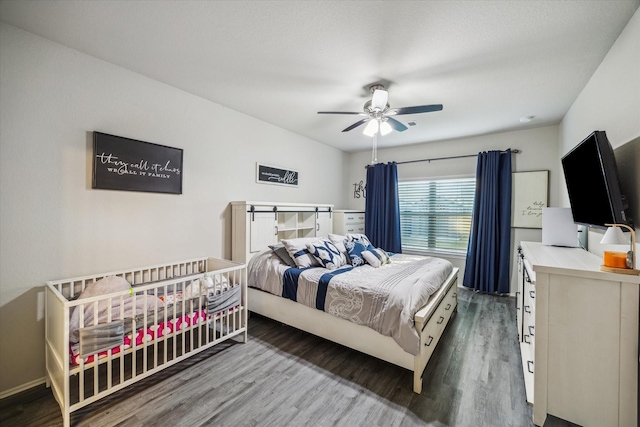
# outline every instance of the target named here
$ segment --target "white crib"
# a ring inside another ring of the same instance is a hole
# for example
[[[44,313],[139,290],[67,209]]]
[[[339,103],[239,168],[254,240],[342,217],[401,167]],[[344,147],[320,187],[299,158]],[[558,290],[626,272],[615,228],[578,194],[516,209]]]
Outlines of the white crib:
[[[61,408],[64,426],[69,427],[71,413],[100,399],[228,339],[239,336],[245,344],[247,340],[247,312],[246,265],[210,257],[142,268],[56,281],[47,281],[45,288],[46,321],[45,326],[47,386],[52,388],[54,396]],[[126,279],[131,285],[129,289],[92,297],[76,299],[87,286],[109,276]],[[70,324],[74,310],[78,310],[72,324],[78,323],[79,343],[75,345],[70,344]],[[205,283],[214,285],[207,288]],[[96,313],[90,316],[84,313]]]

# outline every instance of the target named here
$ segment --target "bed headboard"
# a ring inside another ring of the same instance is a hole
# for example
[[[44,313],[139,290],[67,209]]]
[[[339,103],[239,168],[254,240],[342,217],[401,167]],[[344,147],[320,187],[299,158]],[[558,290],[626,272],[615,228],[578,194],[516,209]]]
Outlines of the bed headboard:
[[[321,237],[326,236],[333,231],[333,205],[326,204],[278,203],[266,202],[237,201],[232,203],[232,261],[247,263],[252,256],[283,239],[290,239],[304,237]]]

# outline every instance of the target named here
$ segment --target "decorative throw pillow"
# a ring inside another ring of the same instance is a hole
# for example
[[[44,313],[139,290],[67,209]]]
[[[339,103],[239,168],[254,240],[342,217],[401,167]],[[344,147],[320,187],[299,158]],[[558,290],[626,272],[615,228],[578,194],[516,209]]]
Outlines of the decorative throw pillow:
[[[324,239],[314,243],[307,243],[306,246],[310,252],[326,269],[333,270],[348,264],[345,256],[330,240]]]
[[[380,259],[381,265],[383,265],[387,264],[391,262],[390,258],[387,252],[380,248],[376,248],[375,250],[378,255]]]
[[[375,251],[375,249],[372,253],[371,251],[366,250],[361,252],[361,255],[364,260],[373,267],[375,268],[379,268],[382,264]]]
[[[275,255],[285,264],[291,267],[296,266],[296,262],[292,259],[284,245],[281,243],[273,245],[269,245]]]
[[[293,260],[298,268],[316,267],[320,266],[320,262],[310,253],[306,246],[307,243],[313,243],[321,240],[315,236],[310,238],[286,239],[281,240],[288,253]]]
[[[348,240],[345,244],[349,255],[351,265],[355,267],[363,265],[367,262],[366,261],[363,256],[362,253],[367,251],[367,246],[360,242],[353,240]]]
[[[364,234],[358,233],[354,233],[352,234],[347,234],[346,237],[347,240],[353,240],[358,241],[362,243],[367,247],[372,245],[370,241],[366,235]]]

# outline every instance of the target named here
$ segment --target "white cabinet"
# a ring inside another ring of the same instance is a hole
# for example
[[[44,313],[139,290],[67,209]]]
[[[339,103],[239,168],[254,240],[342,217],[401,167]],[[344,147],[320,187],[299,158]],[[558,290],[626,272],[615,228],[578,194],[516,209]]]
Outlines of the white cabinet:
[[[344,235],[351,233],[358,233],[365,234],[365,212],[357,210],[335,210],[333,218],[333,227],[334,233]]]
[[[333,205],[323,204],[309,204],[279,203],[239,201],[231,203],[232,207],[232,261],[247,262],[254,254],[283,239],[290,239],[302,237],[323,237],[332,232]]]
[[[536,242],[521,242],[523,259],[522,332],[521,344],[525,382],[533,377],[533,420],[536,425],[542,426],[549,414],[583,426],[635,426],[637,421],[638,377],[638,335],[640,277],[599,271],[600,257],[578,248],[565,248],[546,246]]]

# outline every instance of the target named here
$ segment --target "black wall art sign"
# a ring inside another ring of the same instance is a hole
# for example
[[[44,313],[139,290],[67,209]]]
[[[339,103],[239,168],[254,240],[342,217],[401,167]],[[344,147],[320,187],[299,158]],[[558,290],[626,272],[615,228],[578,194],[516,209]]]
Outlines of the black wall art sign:
[[[257,183],[264,183],[282,185],[298,187],[298,172],[294,170],[288,170],[260,164],[257,164]]]
[[[184,150],[98,132],[94,132],[94,147],[93,178],[92,189],[104,189],[182,194],[183,156]]]

